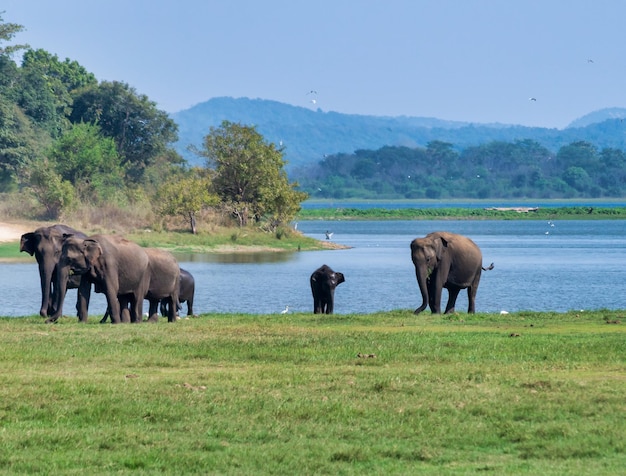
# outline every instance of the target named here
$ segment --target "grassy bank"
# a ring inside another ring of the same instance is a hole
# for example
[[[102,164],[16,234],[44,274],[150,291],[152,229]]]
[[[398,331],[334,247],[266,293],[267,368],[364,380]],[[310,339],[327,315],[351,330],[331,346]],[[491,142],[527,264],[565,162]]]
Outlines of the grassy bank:
[[[626,312],[464,314],[451,316],[413,315],[409,310],[365,315],[207,315],[171,324],[111,326],[98,324],[94,316],[86,326],[66,317],[57,325],[45,326],[39,317],[0,319],[2,397],[0,401],[0,473],[36,473],[296,474],[454,474],[486,471],[495,474],[622,474],[626,463],[625,421]]]
[[[221,228],[210,233],[200,233],[196,235],[185,232],[163,232],[141,231],[123,234],[129,239],[145,247],[158,247],[181,253],[215,253],[238,252],[281,252],[308,251],[342,247],[341,245],[331,242],[317,240],[290,229],[286,229],[276,233],[266,233],[259,230],[232,228]],[[34,261],[34,258],[26,253],[19,253],[19,241],[0,243],[0,261]]]
[[[328,208],[302,209],[297,216],[298,220],[312,220],[316,219],[335,220],[364,220],[387,219],[412,220],[461,219],[529,220],[582,219],[586,220],[601,219],[626,219],[626,207],[595,207],[591,206],[579,207],[569,207],[539,208],[535,211],[521,212],[513,210],[497,210],[485,208],[402,208],[394,209],[372,208],[363,209],[359,208]]]

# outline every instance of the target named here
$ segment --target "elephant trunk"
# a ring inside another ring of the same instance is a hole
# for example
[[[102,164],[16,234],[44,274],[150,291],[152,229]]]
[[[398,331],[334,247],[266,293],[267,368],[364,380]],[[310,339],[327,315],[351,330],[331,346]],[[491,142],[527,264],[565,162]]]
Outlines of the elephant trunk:
[[[51,294],[52,276],[53,268],[50,266],[46,266],[45,263],[40,263],[39,270],[41,284],[42,298],[41,305],[39,313],[41,317],[48,317],[48,312],[51,304]]]
[[[58,266],[55,274],[54,311],[50,317],[45,321],[48,323],[56,322],[62,315],[64,298],[67,290],[67,286],[69,275],[69,266]]]
[[[419,272],[416,267],[416,276],[419,287],[422,297],[422,303],[413,313],[418,314],[425,310],[429,303],[429,296],[427,282],[427,277],[428,273],[424,270],[421,272]]]

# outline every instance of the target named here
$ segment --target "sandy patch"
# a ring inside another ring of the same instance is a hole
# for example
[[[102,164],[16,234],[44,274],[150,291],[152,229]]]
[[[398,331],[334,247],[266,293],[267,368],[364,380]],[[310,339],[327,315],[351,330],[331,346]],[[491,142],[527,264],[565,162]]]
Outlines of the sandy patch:
[[[33,229],[18,225],[5,223],[0,222],[0,242],[7,242],[20,241],[21,237],[23,234],[33,230]]]

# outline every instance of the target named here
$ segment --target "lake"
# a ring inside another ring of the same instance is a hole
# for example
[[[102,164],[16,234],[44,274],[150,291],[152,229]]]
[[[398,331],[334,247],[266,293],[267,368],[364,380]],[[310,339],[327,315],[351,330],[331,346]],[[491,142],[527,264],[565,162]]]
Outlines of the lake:
[[[494,270],[483,272],[476,300],[476,312],[551,311],[610,309],[626,309],[626,223],[617,220],[587,221],[500,221],[435,220],[431,221],[316,221],[299,221],[297,229],[314,238],[325,239],[326,229],[333,232],[332,240],[351,247],[350,249],[307,252],[178,256],[181,266],[191,272],[196,280],[196,313],[229,312],[272,314],[281,312],[287,306],[293,312],[312,312],[312,304],[309,277],[323,263],[345,274],[347,280],[336,289],[335,310],[336,314],[363,313],[396,309],[414,309],[422,303],[410,255],[410,241],[433,231],[444,230],[465,235],[473,239],[482,250],[484,267],[494,262]],[[39,311],[40,295],[37,266],[34,260],[28,264],[0,264],[0,279],[2,307],[1,316],[33,315]],[[93,295],[90,315],[103,314],[107,305],[101,294]],[[73,315],[76,291],[70,290],[66,301],[65,315]],[[462,291],[457,301],[456,311],[467,311],[467,294]],[[448,295],[444,290],[443,308]]]

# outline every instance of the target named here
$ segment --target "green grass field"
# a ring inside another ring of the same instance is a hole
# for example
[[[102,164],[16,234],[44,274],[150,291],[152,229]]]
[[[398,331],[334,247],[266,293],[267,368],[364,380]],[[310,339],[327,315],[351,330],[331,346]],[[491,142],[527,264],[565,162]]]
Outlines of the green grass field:
[[[85,326],[68,317],[53,325],[45,325],[40,317],[0,318],[0,391],[0,474],[8,474],[396,474],[527,474],[538,475],[623,474],[626,461],[626,311],[547,313],[413,315],[410,310],[363,315],[247,315],[209,314],[171,324],[99,325],[95,316]]]

